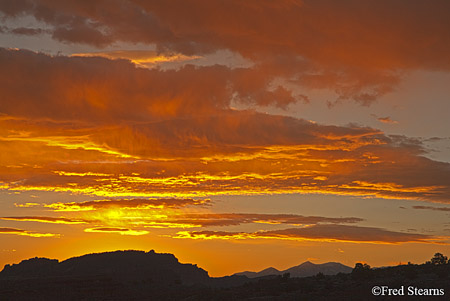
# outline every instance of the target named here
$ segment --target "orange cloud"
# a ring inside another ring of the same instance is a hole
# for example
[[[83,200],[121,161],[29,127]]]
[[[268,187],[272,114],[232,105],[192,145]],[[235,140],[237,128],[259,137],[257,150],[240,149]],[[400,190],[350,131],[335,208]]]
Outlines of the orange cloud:
[[[182,115],[198,115],[216,113],[225,108],[229,108],[231,101],[269,105],[285,106],[296,101],[291,91],[279,85],[271,87],[272,78],[260,77],[267,71],[257,70],[253,71],[242,68],[232,68],[220,65],[200,66],[186,65],[178,70],[168,70],[136,68],[135,64],[125,60],[112,60],[100,57],[69,57],[61,56],[53,57],[28,51],[0,49],[0,59],[2,66],[0,77],[4,81],[0,87],[6,98],[14,95],[18,105],[4,104],[3,113],[15,116],[50,118],[54,120],[89,120],[90,122],[139,121],[159,120]],[[38,64],[40,69],[30,73],[29,67]],[[40,106],[36,106],[35,99],[40,99]],[[128,99],[129,105],[123,103],[122,99]],[[301,96],[298,100],[305,101],[305,96]],[[70,69],[71,73],[63,72]]]
[[[398,124],[398,122],[394,120],[392,120],[389,116],[385,117],[378,117],[374,114],[371,115],[376,118],[379,121],[383,123],[390,124]]]
[[[30,216],[18,216],[14,217],[0,217],[0,219],[4,220],[23,221],[40,222],[45,223],[66,224],[83,224],[88,223],[88,221],[79,219],[73,219],[61,217],[50,217]]]
[[[392,120],[389,116],[387,117],[381,118],[381,117],[377,119],[380,121],[380,122],[392,124],[397,124],[398,122],[394,120]]]
[[[30,231],[20,229],[10,228],[4,228],[0,227],[0,234],[8,234],[25,236],[34,237],[59,237],[59,234],[45,233],[32,232]]]
[[[233,226],[245,224],[287,225],[302,226],[307,226],[321,224],[350,224],[360,222],[364,220],[356,217],[339,217],[305,216],[293,214],[270,214],[248,213],[213,213],[209,211],[199,211],[198,206],[203,206],[205,201],[159,199],[155,200],[137,199],[133,200],[113,200],[93,201],[78,203],[56,203],[45,206],[69,215],[69,217],[24,216],[8,217],[1,217],[0,219],[7,220],[63,224],[91,224],[103,227],[125,227],[133,230],[137,228],[186,228],[220,226]],[[192,204],[198,207],[192,209],[182,208]]]
[[[227,81],[230,70],[224,66],[201,67],[188,66],[179,70],[138,69],[130,63],[99,58],[51,56],[24,51],[1,49],[0,54],[3,67],[0,71],[0,82],[2,113],[0,120],[0,184],[2,188],[14,191],[49,191],[70,192],[107,197],[140,198],[206,197],[219,194],[304,193],[319,193],[426,200],[438,202],[448,202],[450,193],[448,163],[432,161],[424,157],[425,149],[422,141],[401,136],[388,136],[376,129],[352,126],[326,126],[295,118],[229,109],[233,89],[223,83]],[[260,91],[258,84],[237,80],[245,85],[236,90]],[[38,66],[39,74],[26,71],[31,66]],[[256,92],[255,99],[265,99]]]

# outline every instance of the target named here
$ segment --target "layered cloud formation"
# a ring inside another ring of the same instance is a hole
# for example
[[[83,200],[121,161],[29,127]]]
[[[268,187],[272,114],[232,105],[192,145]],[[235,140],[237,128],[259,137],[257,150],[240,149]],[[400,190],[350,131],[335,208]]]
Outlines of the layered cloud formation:
[[[91,3],[80,1],[8,0],[0,4],[0,10],[6,18],[13,20],[29,15],[45,25],[46,29],[21,27],[2,30],[17,34],[50,34],[53,39],[67,43],[81,43],[101,48],[118,42],[154,44],[159,51],[181,53],[185,55],[203,55],[224,49],[237,53],[255,63],[255,68],[240,74],[238,97],[250,99],[260,92],[249,92],[256,86],[259,91],[277,78],[283,79],[289,85],[331,89],[337,93],[337,100],[350,99],[366,105],[395,88],[403,72],[417,69],[449,71],[450,65],[449,54],[450,50],[448,11],[450,7],[446,0],[429,3],[422,1],[346,1],[338,3],[331,1],[295,1],[289,0],[275,1],[227,1],[213,2],[200,0],[178,1],[98,1]],[[294,101],[296,92],[280,87],[277,97],[284,98],[279,105]],[[273,102],[269,96],[266,101]]]
[[[193,232],[184,231],[178,232],[175,238],[204,239],[223,239],[228,240],[251,239],[273,239],[290,240],[303,242],[308,241],[333,242],[362,243],[387,244],[412,243],[436,243],[441,244],[440,238],[431,235],[417,234],[413,234],[391,231],[379,228],[355,226],[341,225],[313,225],[313,226],[301,228],[291,228],[280,230],[261,231],[252,233],[242,232],[210,231],[191,231]]]
[[[339,1],[208,1],[204,0],[158,1],[121,0],[96,1],[7,0],[0,3],[0,16],[9,23],[0,27],[0,34],[14,36],[42,36],[71,45],[87,45],[96,51],[73,52],[67,55],[51,55],[25,50],[0,48],[0,189],[9,192],[63,192],[81,196],[77,201],[42,202],[17,204],[16,211],[36,210],[26,214],[9,214],[0,218],[4,222],[44,223],[48,226],[74,227],[93,234],[147,235],[156,229],[172,230],[166,237],[197,239],[269,239],[299,241],[360,243],[444,243],[445,239],[436,235],[415,234],[360,225],[366,220],[351,214],[347,217],[265,213],[214,212],[212,197],[252,195],[273,195],[274,204],[278,195],[313,194],[420,201],[450,204],[450,163],[429,160],[424,139],[387,134],[377,129],[360,125],[332,126],[292,117],[256,112],[254,108],[288,109],[291,104],[311,102],[309,91],[326,91],[332,94],[329,105],[345,101],[370,106],[380,97],[397,89],[405,74],[418,70],[450,72],[450,24],[448,20],[449,3],[445,1]],[[0,233],[39,237],[60,237],[54,234],[4,227]],[[373,115],[381,124],[397,124],[390,115]],[[447,207],[413,206],[417,210],[449,211]],[[22,19],[33,20],[35,27],[18,25]],[[147,50],[132,50],[129,45],[146,45]],[[111,50],[125,45],[129,50]]]
[[[343,225],[313,225],[313,226],[301,228],[289,228],[281,230],[260,231],[252,233],[242,232],[210,231],[195,231],[191,232],[185,231],[178,232],[176,238],[203,239],[225,239],[229,240],[242,239],[275,239],[299,241],[343,242],[356,243],[394,244],[405,243],[440,243],[439,238],[431,235],[417,234],[413,234],[391,231],[379,228]]]
[[[180,231],[170,236],[176,238],[210,240],[239,240],[258,239],[287,240],[301,242],[307,241],[384,244],[421,243],[446,244],[447,237],[440,236],[393,231],[380,228],[354,225],[348,225],[363,222],[363,218],[345,217],[334,218],[318,216],[306,216],[291,214],[260,214],[238,213],[212,213],[207,211],[170,209],[180,205],[178,200],[172,200],[174,204],[170,204],[170,200],[151,200],[150,208],[147,200],[111,200],[93,201],[76,204],[72,203],[55,203],[44,206],[60,213],[70,214],[71,217],[25,216],[7,217],[0,217],[1,220],[14,221],[64,224],[71,225],[82,224],[86,233],[107,233],[137,236],[149,234],[149,229],[175,229],[221,227],[245,225],[265,225],[269,227],[278,226],[276,230],[263,230],[255,232],[243,232],[200,230]],[[3,228],[2,233],[32,236],[37,237],[52,237],[58,234],[44,234],[15,229]],[[155,207],[155,203],[163,204]]]
[[[201,196],[217,194],[266,193],[326,193],[416,199],[448,203],[450,192],[450,164],[433,161],[422,156],[426,150],[421,141],[401,136],[388,136],[376,129],[353,126],[342,127],[321,125],[300,119],[230,109],[233,86],[226,85],[226,67],[201,67],[187,66],[178,70],[141,69],[126,61],[112,61],[104,58],[68,57],[55,57],[23,51],[1,49],[0,60],[4,68],[0,71],[2,95],[0,99],[3,114],[0,119],[2,158],[0,176],[4,188],[15,190],[71,191],[102,196],[128,196],[139,197],[162,196]]]

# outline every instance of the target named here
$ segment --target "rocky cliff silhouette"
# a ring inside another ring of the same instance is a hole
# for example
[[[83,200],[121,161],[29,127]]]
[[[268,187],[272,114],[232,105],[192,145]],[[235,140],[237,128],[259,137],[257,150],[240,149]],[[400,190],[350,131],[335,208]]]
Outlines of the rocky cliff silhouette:
[[[139,251],[120,251],[92,254],[85,255],[68,259],[61,262],[57,260],[44,258],[34,258],[25,260],[18,264],[6,265],[2,272],[0,272],[0,279],[9,280],[22,280],[46,277],[47,278],[79,278],[108,277],[117,280],[124,280],[128,281],[139,280],[143,280],[168,284],[176,283],[188,285],[198,283],[206,283],[210,278],[207,272],[196,265],[179,263],[178,259],[172,254],[165,254],[155,253],[153,250],[149,252]]]

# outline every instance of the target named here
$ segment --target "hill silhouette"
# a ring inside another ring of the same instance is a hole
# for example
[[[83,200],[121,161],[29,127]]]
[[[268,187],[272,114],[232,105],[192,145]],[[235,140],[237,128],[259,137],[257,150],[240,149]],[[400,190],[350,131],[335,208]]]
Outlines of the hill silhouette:
[[[34,258],[25,260],[18,264],[6,265],[2,272],[0,272],[0,279],[15,280],[31,279],[39,277],[74,277],[78,278],[83,277],[99,277],[104,276],[111,277],[118,280],[129,280],[144,279],[167,284],[174,283],[187,284],[203,283],[209,279],[208,273],[195,265],[179,263],[177,258],[172,254],[165,254],[155,253],[153,250],[149,252],[131,251],[120,251],[92,254],[85,255],[68,259],[61,262],[55,260],[44,258]]]
[[[152,250],[148,252],[129,250],[91,254],[71,258],[60,262],[56,259],[40,258],[36,257],[22,261],[18,264],[6,265],[0,273],[0,300],[84,300],[87,296],[91,300],[109,300],[138,299],[153,296],[158,299],[177,299],[193,286],[201,290],[207,287],[227,287],[238,286],[246,283],[249,279],[243,276],[231,276],[215,278],[209,277],[208,273],[194,264],[183,264],[172,254],[157,253]]]
[[[85,255],[62,261],[44,258],[32,258],[13,265],[7,265],[0,273],[0,300],[146,300],[326,300],[423,300],[427,300],[432,296],[433,300],[447,300],[450,293],[450,264],[446,256],[438,253],[429,261],[420,265],[412,264],[372,269],[368,264],[356,263],[354,270],[338,263],[329,263],[318,265],[308,262],[280,272],[272,267],[259,272],[261,276],[252,278],[242,275],[235,275],[216,278],[210,277],[206,271],[193,264],[181,264],[173,254],[160,254],[153,251],[148,252],[140,251],[120,251]],[[372,296],[372,287],[382,285],[397,289],[403,287],[406,292],[411,288],[423,295],[407,296]],[[307,277],[291,276],[313,271],[319,271],[316,275]],[[350,269],[351,273],[339,272],[335,275],[325,275],[342,268],[346,270]]]
[[[263,270],[259,272],[251,272],[247,271],[234,274],[244,276],[249,278],[253,278],[266,276],[271,275],[282,275],[288,273],[290,274],[290,277],[307,277],[316,275],[319,273],[326,275],[335,275],[339,273],[350,273],[352,270],[352,268],[336,262],[330,262],[322,264],[315,264],[307,261],[299,265],[289,268],[285,270],[280,271],[272,267]]]

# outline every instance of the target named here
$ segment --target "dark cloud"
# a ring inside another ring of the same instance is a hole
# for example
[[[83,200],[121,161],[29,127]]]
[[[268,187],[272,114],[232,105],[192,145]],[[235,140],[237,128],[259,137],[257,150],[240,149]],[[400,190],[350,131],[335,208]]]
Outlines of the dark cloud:
[[[333,218],[317,216],[306,216],[290,214],[254,214],[232,213],[217,213],[195,214],[186,213],[188,214],[177,214],[169,218],[166,222],[177,224],[198,225],[203,227],[216,226],[229,226],[250,223],[273,224],[307,225],[323,223],[331,223],[335,224],[346,223],[355,223],[363,221],[363,219],[353,217]]]
[[[367,1],[363,2],[350,0],[338,4],[333,1],[303,1],[302,4],[292,1],[280,1],[279,5],[258,2],[244,3],[240,1],[212,2],[201,0],[159,2],[137,1],[98,1],[91,3],[80,1],[69,1],[59,2],[43,0],[31,0],[29,1],[4,1],[0,9],[6,16],[15,16],[20,13],[33,15],[38,19],[59,28],[69,28],[86,27],[97,30],[103,26],[107,28],[108,35],[111,41],[149,42],[187,51],[226,48],[241,52],[247,56],[257,57],[263,53],[280,53],[310,58],[315,61],[337,65],[376,66],[380,68],[396,66],[427,65],[437,68],[449,68],[448,56],[432,55],[432,51],[444,54],[449,46],[449,39],[443,38],[449,36],[449,23],[446,13],[449,7],[448,1],[434,1],[430,3],[422,1]],[[76,33],[70,41],[78,41]],[[442,60],[446,61],[444,65],[436,63]],[[418,40],[425,44],[417,45]],[[81,36],[79,42],[85,42]],[[417,19],[424,21],[418,23]]]
[[[30,35],[28,36],[38,35],[44,33],[45,31],[41,29],[37,28],[19,27],[17,28],[11,29],[10,32],[11,33],[19,35]]]
[[[37,232],[20,229],[12,228],[8,228],[0,227],[0,234],[9,234],[25,236],[36,237],[59,237],[59,234],[47,233],[39,233]]]
[[[433,239],[432,236],[420,234],[413,234],[391,231],[379,228],[341,225],[319,225],[311,227],[286,229],[284,230],[266,231],[268,236],[279,237],[293,237],[319,239],[332,239],[345,241],[378,242],[396,243],[413,242],[426,242],[427,239]]]
[[[315,225],[310,227],[300,228],[291,228],[282,230],[262,231],[252,233],[240,232],[212,231],[198,231],[190,232],[184,231],[178,233],[178,238],[207,239],[249,239],[253,238],[270,239],[311,240],[326,241],[335,241],[361,243],[387,243],[391,244],[415,242],[422,243],[433,243],[437,238],[430,235],[406,233],[387,230],[378,228],[342,225]]]
[[[0,100],[2,104],[2,113],[18,116],[73,120],[81,119],[91,122],[114,122],[126,120],[140,121],[147,120],[153,121],[164,118],[214,112],[229,105],[228,93],[224,87],[226,68],[216,66],[202,68],[202,72],[191,66],[179,71],[166,71],[139,69],[127,61],[112,61],[103,58],[61,57],[51,57],[26,51],[10,51],[0,48],[0,61],[3,67],[0,72],[2,96]],[[16,101],[15,105],[10,104],[13,97]],[[122,102],[127,98],[127,103]]]
[[[271,91],[268,79],[258,79],[252,85],[244,85],[245,78],[251,77],[245,69],[238,68],[232,69],[219,65],[203,67],[186,66],[178,70],[166,70],[138,68],[127,60],[112,60],[96,57],[67,57],[61,56],[53,57],[28,51],[16,51],[0,49],[0,61],[3,67],[0,72],[2,97],[2,113],[20,116],[73,120],[83,119],[92,122],[107,122],[128,120],[139,121],[151,121],[177,117],[195,116],[209,114],[217,114],[224,109],[228,109],[232,100],[263,105],[275,104],[282,107],[296,101],[289,91],[279,86]],[[8,105],[7,101],[14,97],[16,105]],[[128,99],[128,105],[124,104],[123,99]],[[304,96],[300,98],[301,102],[305,100]]]
[[[100,47],[106,46],[112,43],[114,41],[100,30],[91,27],[86,20],[80,20],[76,19],[69,27],[60,27],[55,30],[52,35],[54,39],[64,42],[72,42],[88,44],[94,45]]]
[[[191,205],[198,206],[204,206],[210,204],[210,200],[179,199],[178,199],[124,199],[120,200],[104,200],[66,203],[53,203],[45,206],[57,211],[82,211],[102,209],[112,208],[129,209],[147,209],[178,208]]]
[[[446,212],[450,212],[450,207],[441,207],[425,206],[412,206],[413,209],[427,210],[442,211]]]
[[[0,232],[3,233],[22,233],[26,231],[24,230],[12,228],[0,228]]]
[[[4,13],[6,16],[15,17],[19,15],[26,14],[30,12],[34,7],[33,3],[31,1],[25,0],[5,0],[0,2],[0,11]]]
[[[5,16],[12,18],[20,15],[30,15],[41,21],[53,26],[53,37],[58,40],[71,43],[83,43],[101,47],[121,41],[126,42],[155,44],[162,51],[175,51],[190,55],[208,53],[223,49],[229,49],[240,54],[256,63],[256,72],[252,72],[249,82],[267,83],[279,76],[299,85],[311,88],[324,88],[334,90],[338,95],[337,101],[351,99],[366,106],[378,97],[393,90],[404,70],[450,70],[450,26],[446,12],[450,9],[446,0],[427,2],[418,0],[408,1],[358,1],[350,0],[337,3],[333,1],[280,1],[276,4],[258,1],[238,1],[214,2],[203,0],[189,0],[162,2],[133,0],[123,1],[118,0],[89,2],[72,0],[61,2],[43,0],[13,1],[2,1],[0,9]],[[292,96],[279,88],[277,106],[293,102]],[[240,93],[244,99],[252,93]]]

